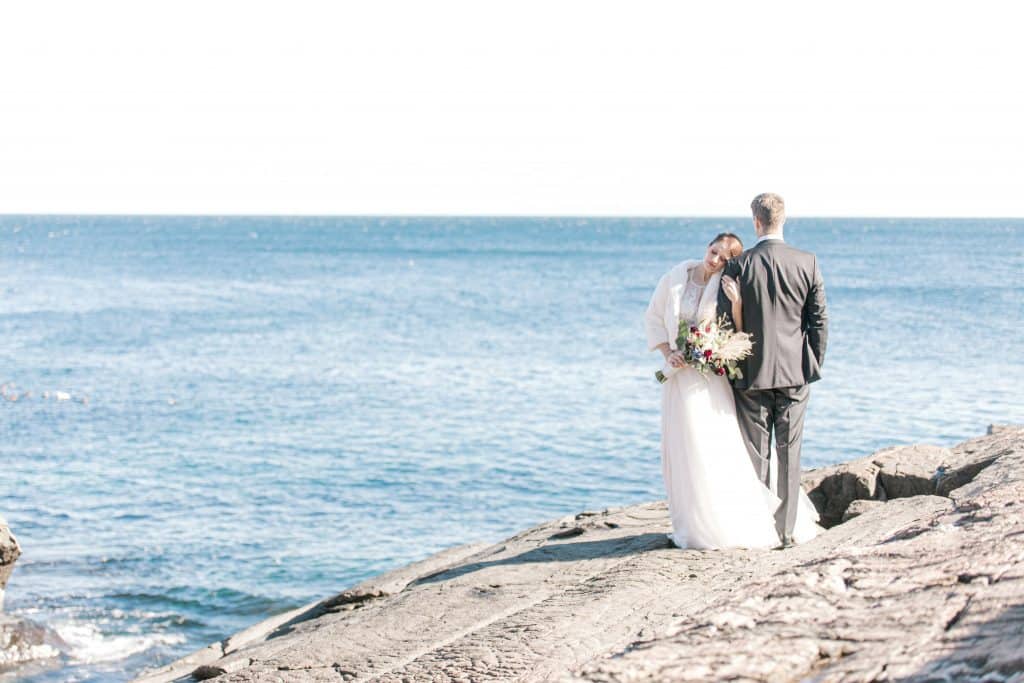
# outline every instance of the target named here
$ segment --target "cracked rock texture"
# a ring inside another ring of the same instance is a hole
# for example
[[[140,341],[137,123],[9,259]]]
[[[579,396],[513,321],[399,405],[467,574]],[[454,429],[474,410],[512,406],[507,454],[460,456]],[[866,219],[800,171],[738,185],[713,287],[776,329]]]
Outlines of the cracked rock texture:
[[[804,484],[832,527],[811,542],[786,551],[697,551],[672,548],[665,535],[670,529],[665,503],[657,502],[571,516],[529,529],[496,545],[457,547],[261,624],[139,679],[146,682],[211,679],[221,683],[247,681],[691,681],[714,680],[781,681],[1024,681],[1024,428],[1005,426],[951,449],[922,446],[887,449],[869,458],[806,473]]]

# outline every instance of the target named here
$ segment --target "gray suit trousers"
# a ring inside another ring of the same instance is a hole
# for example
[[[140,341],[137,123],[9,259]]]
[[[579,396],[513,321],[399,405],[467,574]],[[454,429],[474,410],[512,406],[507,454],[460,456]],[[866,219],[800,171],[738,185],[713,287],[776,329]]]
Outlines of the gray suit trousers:
[[[800,457],[804,419],[809,396],[809,385],[760,390],[734,390],[739,427],[755,470],[763,483],[770,487],[770,460],[771,437],[774,430],[778,463],[778,475],[776,493],[782,502],[775,515],[776,526],[781,539],[791,539],[795,525],[801,476]]]

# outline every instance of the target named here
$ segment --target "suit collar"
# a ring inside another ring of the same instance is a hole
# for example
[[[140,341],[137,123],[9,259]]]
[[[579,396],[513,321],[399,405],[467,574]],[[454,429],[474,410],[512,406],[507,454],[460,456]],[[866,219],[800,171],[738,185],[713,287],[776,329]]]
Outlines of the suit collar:
[[[750,250],[766,248],[771,248],[777,246],[782,246],[787,244],[784,240],[778,239],[767,239],[758,241]]]

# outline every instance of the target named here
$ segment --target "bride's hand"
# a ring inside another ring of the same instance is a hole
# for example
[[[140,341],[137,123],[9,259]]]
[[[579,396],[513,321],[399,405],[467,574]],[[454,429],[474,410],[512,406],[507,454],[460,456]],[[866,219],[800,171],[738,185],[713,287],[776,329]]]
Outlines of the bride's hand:
[[[727,275],[722,277],[722,289],[731,303],[741,303],[742,301],[739,285],[735,279]]]
[[[685,366],[685,362],[683,353],[677,350],[669,354],[666,358],[667,363],[671,366],[679,368]]]

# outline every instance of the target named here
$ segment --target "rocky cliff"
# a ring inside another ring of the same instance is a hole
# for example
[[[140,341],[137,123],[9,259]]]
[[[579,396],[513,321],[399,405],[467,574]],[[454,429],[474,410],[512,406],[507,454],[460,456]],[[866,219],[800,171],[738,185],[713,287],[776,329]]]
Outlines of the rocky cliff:
[[[459,547],[373,579],[320,602],[271,619],[139,679],[148,682],[215,678],[219,681],[478,681],[497,680],[676,681],[732,679],[774,681],[970,680],[1024,681],[1024,428],[992,426],[988,435],[950,449],[922,446],[887,449],[868,458],[806,473],[804,484],[829,529],[812,542],[784,551],[697,551],[672,548],[665,537],[670,524],[662,502],[577,514],[526,530],[496,545]]]

